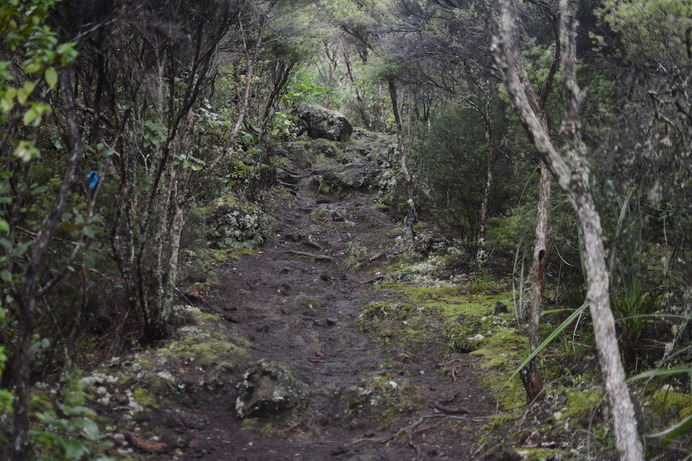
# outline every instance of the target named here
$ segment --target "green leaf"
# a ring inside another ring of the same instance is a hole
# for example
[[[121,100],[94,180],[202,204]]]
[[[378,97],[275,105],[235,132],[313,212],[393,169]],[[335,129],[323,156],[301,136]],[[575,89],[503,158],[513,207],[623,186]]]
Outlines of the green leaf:
[[[20,104],[24,105],[30,96],[34,92],[35,84],[31,81],[26,81],[23,86],[23,87],[17,90],[17,99]]]
[[[31,62],[26,66],[25,71],[26,73],[30,74],[38,72],[41,70],[41,64],[37,62]]]
[[[678,423],[658,433],[654,434],[647,434],[646,436],[651,438],[658,437],[665,437],[666,441],[664,445],[681,435],[687,432],[692,426],[692,415],[688,415],[688,416]]]
[[[55,87],[57,83],[58,79],[58,73],[54,67],[50,67],[45,70],[44,77],[46,81],[46,82],[51,89]]]
[[[8,283],[12,281],[12,275],[8,270],[4,269],[1,271],[0,272],[0,277],[3,281]]]
[[[7,221],[1,218],[0,219],[0,232],[9,232],[9,225]]]
[[[687,366],[685,367],[680,367],[676,368],[666,369],[649,370],[638,374],[631,377],[626,380],[631,381],[649,378],[656,377],[664,377],[676,374],[687,374],[692,373],[692,366]]]
[[[0,247],[2,247],[8,252],[12,252],[13,248],[12,242],[4,238],[0,238]]]
[[[47,192],[48,188],[49,187],[45,186],[41,185],[41,186],[32,187],[30,192],[31,192],[32,195],[39,195],[44,193]]]
[[[77,460],[82,459],[83,456],[88,453],[88,450],[83,443],[77,440],[72,439],[70,440],[62,440],[61,443],[63,447],[65,455],[65,459],[70,460]]]
[[[521,371],[534,358],[546,347],[566,328],[580,316],[588,306],[588,303],[584,303],[581,307],[576,310],[564,321],[557,327],[551,333],[517,368],[509,378],[506,383],[510,383]]]
[[[40,156],[40,152],[31,142],[25,141],[21,141],[18,145],[13,154],[16,157],[20,159],[24,162],[27,162],[35,158]]]
[[[1,99],[0,100],[0,110],[4,113],[6,113],[10,111],[14,107],[14,103],[12,99],[7,99],[9,98],[5,97]]]
[[[84,437],[88,440],[93,441],[99,440],[101,437],[100,431],[96,423],[91,420],[87,418],[85,418],[75,423],[77,424],[75,425],[80,428],[82,432]]]
[[[23,119],[23,125],[28,126],[32,124],[37,127],[40,123],[41,117],[37,110],[36,112],[34,106],[25,112]]]

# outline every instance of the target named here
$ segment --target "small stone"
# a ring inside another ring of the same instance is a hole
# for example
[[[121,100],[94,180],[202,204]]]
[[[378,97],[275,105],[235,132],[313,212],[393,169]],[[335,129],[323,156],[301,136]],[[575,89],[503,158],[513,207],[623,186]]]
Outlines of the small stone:
[[[191,302],[199,302],[203,303],[205,300],[205,296],[201,289],[193,285],[193,286],[188,287],[184,293],[186,299]]]
[[[508,306],[503,303],[499,301],[495,303],[495,308],[493,312],[494,316],[495,315],[503,313],[508,313]]]

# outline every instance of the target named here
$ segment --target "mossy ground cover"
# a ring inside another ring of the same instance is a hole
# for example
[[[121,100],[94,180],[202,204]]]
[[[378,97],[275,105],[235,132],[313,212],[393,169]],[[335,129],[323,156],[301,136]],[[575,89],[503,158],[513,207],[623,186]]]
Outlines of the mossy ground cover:
[[[392,280],[381,283],[379,288],[393,296],[390,301],[365,306],[361,315],[361,326],[382,341],[408,346],[414,351],[426,350],[441,360],[458,353],[473,352],[479,359],[480,367],[485,371],[482,380],[493,391],[499,394],[508,385],[507,378],[516,368],[526,354],[527,340],[524,334],[514,327],[512,311],[512,292],[503,291],[505,284],[501,281],[494,283],[484,277],[482,290],[475,289],[478,285],[473,283],[445,284],[441,286],[423,286]],[[513,407],[524,402],[522,392],[502,392],[502,402],[504,406]],[[398,270],[403,271],[400,264]]]
[[[126,357],[115,357],[100,368],[81,378],[80,384],[87,399],[86,404],[95,409],[99,419],[103,419],[114,434],[138,433],[138,440],[163,440],[169,449],[176,444],[160,419],[162,414],[172,421],[184,418],[194,425],[197,420],[184,414],[191,398],[198,402],[204,398],[215,399],[219,392],[232,390],[231,376],[248,357],[248,342],[243,335],[229,327],[218,315],[204,312],[192,306],[178,306],[174,315],[181,318],[181,325],[172,338],[156,348],[144,350]],[[134,453],[123,440],[120,446],[116,446],[110,455],[123,459]]]
[[[388,296],[386,301],[365,306],[360,317],[360,326],[379,340],[413,355],[425,350],[428,357],[449,358],[467,352],[478,358],[480,380],[497,400],[499,412],[486,424],[487,434],[480,443],[513,445],[522,459],[604,459],[614,454],[612,424],[602,386],[595,349],[589,345],[589,326],[582,326],[583,334],[565,333],[545,350],[541,364],[546,392],[542,401],[529,407],[519,377],[508,380],[528,353],[528,340],[523,326],[517,325],[513,310],[513,293],[507,290],[507,283],[484,274],[441,280],[434,277],[445,260],[434,255],[421,258],[398,258],[386,272],[390,277],[378,285]],[[660,431],[692,414],[692,397],[674,388],[642,395],[634,382],[631,387],[642,409],[643,420],[642,430]],[[541,330],[544,339],[562,318],[554,315],[545,315]],[[440,367],[439,372],[451,374],[455,371],[453,365]],[[538,442],[533,443],[531,436],[534,432]]]

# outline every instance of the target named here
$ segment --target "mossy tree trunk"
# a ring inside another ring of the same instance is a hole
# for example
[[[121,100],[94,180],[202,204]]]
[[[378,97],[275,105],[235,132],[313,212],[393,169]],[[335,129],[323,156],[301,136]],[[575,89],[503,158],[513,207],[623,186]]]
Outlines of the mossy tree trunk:
[[[539,196],[537,210],[533,259],[530,282],[530,292],[528,320],[529,353],[533,353],[538,347],[540,343],[540,336],[539,331],[542,308],[542,300],[544,273],[547,257],[548,219],[552,181],[550,172],[545,165],[541,164],[540,169]],[[527,396],[527,401],[531,403],[539,400],[543,394],[543,386],[538,357],[530,361],[522,372],[521,377]]]
[[[397,143],[400,156],[400,167],[404,181],[406,193],[406,214],[404,218],[404,239],[405,245],[409,248],[413,246],[414,234],[413,226],[416,220],[416,210],[414,198],[414,189],[413,178],[409,169],[409,146],[405,145],[403,139],[403,125],[398,100],[397,86],[395,78],[388,78],[388,85],[391,102],[397,128]]]

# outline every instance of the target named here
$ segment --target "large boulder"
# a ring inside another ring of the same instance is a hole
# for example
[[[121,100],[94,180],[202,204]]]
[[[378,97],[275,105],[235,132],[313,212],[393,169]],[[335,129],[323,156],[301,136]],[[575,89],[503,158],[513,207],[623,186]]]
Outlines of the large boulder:
[[[374,189],[377,185],[377,177],[381,170],[376,161],[357,161],[347,164],[338,166],[323,172],[324,181],[332,187],[343,190],[369,190]]]
[[[306,404],[307,386],[295,376],[291,370],[275,363],[264,360],[260,360],[245,371],[241,380],[237,385],[238,395],[236,402],[236,411],[239,417],[243,418],[250,417],[268,417],[295,408],[301,407]]]
[[[307,104],[300,107],[297,111],[297,115],[303,123],[305,129],[311,138],[322,138],[334,141],[348,141],[353,131],[353,127],[343,114],[318,105],[311,104]]]

